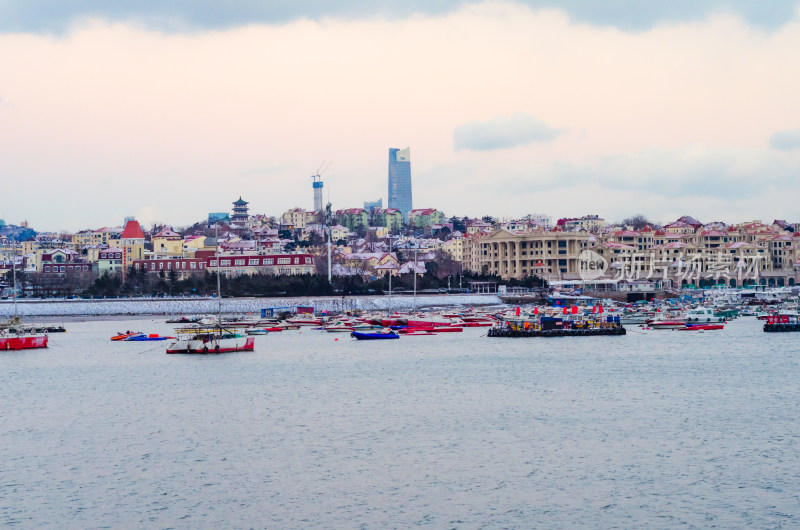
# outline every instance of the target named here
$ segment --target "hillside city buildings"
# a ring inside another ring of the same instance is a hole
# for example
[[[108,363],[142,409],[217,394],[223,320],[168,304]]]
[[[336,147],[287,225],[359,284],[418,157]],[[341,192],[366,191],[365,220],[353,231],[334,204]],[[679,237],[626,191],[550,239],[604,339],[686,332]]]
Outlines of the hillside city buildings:
[[[558,287],[610,290],[645,284],[658,289],[712,286],[740,287],[749,285],[794,286],[800,279],[800,232],[797,225],[778,220],[766,224],[758,220],[729,225],[721,222],[703,223],[688,215],[661,226],[639,223],[635,226],[610,223],[596,214],[553,220],[548,214],[532,213],[517,219],[450,217],[437,208],[412,208],[410,149],[389,149],[388,207],[383,209],[383,200],[365,201],[363,208],[322,209],[319,170],[314,179],[314,210],[292,207],[278,216],[250,213],[250,204],[240,196],[228,212],[209,213],[208,220],[184,229],[157,225],[146,231],[136,219],[126,218],[120,226],[89,229],[74,233],[36,233],[26,222],[14,227],[0,220],[0,283],[6,283],[11,267],[28,273],[34,294],[56,293],[59,282],[92,279],[104,275],[124,277],[129,274],[150,274],[181,279],[213,270],[229,276],[261,274],[286,275],[326,274],[329,251],[333,276],[360,276],[366,280],[437,270],[437,274],[453,276],[468,273],[491,276],[505,280],[538,277]]]

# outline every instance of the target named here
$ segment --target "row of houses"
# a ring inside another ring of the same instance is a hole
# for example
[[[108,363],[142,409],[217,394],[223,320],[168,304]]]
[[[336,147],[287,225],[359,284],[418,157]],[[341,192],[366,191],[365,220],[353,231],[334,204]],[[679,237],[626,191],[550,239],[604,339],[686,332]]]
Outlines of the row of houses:
[[[731,226],[706,225],[678,220],[659,229],[646,226],[639,230],[621,229],[600,231],[597,235],[585,230],[509,230],[502,226],[465,237],[463,244],[463,265],[465,270],[498,275],[504,278],[522,278],[533,274],[549,278],[572,279],[588,274],[585,268],[593,256],[606,267],[603,273],[606,277],[626,275],[630,277],[654,276],[689,283],[695,278],[707,277],[722,278],[730,285],[742,285],[743,280],[776,277],[782,278],[791,286],[797,281],[800,268],[800,233],[789,231],[781,221],[768,225],[756,220]]]

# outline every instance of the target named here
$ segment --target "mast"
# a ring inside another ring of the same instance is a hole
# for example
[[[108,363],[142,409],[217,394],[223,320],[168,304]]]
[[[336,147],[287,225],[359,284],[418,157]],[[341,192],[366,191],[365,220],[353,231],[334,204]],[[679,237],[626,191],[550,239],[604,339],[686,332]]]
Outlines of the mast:
[[[417,291],[417,271],[416,273],[417,265],[417,253],[419,245],[418,241],[415,241],[415,246],[413,270],[414,288],[414,295],[413,302],[414,312],[417,308],[417,297],[416,299]]]
[[[391,255],[392,247],[392,239],[391,234],[388,235],[389,245],[389,261],[390,265],[389,274],[389,301],[388,305],[389,307],[388,312],[389,316],[391,314],[392,292],[392,274],[393,270],[391,267],[392,263],[391,259],[392,259]]]
[[[18,320],[17,299],[17,292],[16,269],[15,265],[16,261],[16,239],[13,240],[12,265],[13,289],[13,298],[14,316],[15,320]]]
[[[221,323],[222,319],[221,298],[220,265],[219,245],[218,236],[218,225],[219,224],[215,223],[215,250],[216,258],[217,288],[218,310],[218,323],[220,330],[220,337],[222,333],[222,325]]]

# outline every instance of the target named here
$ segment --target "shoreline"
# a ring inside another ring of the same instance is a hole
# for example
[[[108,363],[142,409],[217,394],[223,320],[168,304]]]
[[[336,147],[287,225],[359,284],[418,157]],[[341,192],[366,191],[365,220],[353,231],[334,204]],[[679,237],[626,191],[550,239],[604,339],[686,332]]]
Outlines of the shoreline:
[[[375,311],[406,310],[417,308],[500,305],[504,304],[496,294],[445,294],[439,295],[417,295],[415,304],[414,297],[405,295],[382,296],[327,297],[261,298],[222,298],[222,314],[260,313],[263,308],[288,309],[299,307],[313,307],[316,312],[326,311],[335,313],[353,310]],[[34,317],[109,317],[164,316],[215,314],[219,309],[219,301],[214,298],[178,298],[150,299],[133,298],[127,299],[23,300],[17,301],[17,312],[21,318]],[[14,301],[1,301],[0,306],[0,318],[11,318],[14,314]]]

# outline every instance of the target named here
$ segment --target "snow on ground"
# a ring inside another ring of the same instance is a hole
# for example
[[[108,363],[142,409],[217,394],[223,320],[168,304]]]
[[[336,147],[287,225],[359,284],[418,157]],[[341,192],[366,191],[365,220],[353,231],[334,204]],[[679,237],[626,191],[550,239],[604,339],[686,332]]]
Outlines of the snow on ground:
[[[472,306],[502,304],[501,300],[494,294],[468,294],[464,295],[426,295],[416,297],[416,304],[413,296],[331,297],[263,298],[231,298],[222,300],[222,313],[251,313],[260,314],[261,308],[279,308],[314,307],[318,313],[325,310],[333,312],[360,309],[369,311],[393,309],[404,310],[441,306]],[[20,300],[17,304],[17,311],[20,316],[127,315],[177,314],[212,314],[218,311],[219,305],[217,299],[209,298],[136,299],[67,300]],[[14,315],[13,301],[2,301],[0,305],[0,316],[7,318]]]

